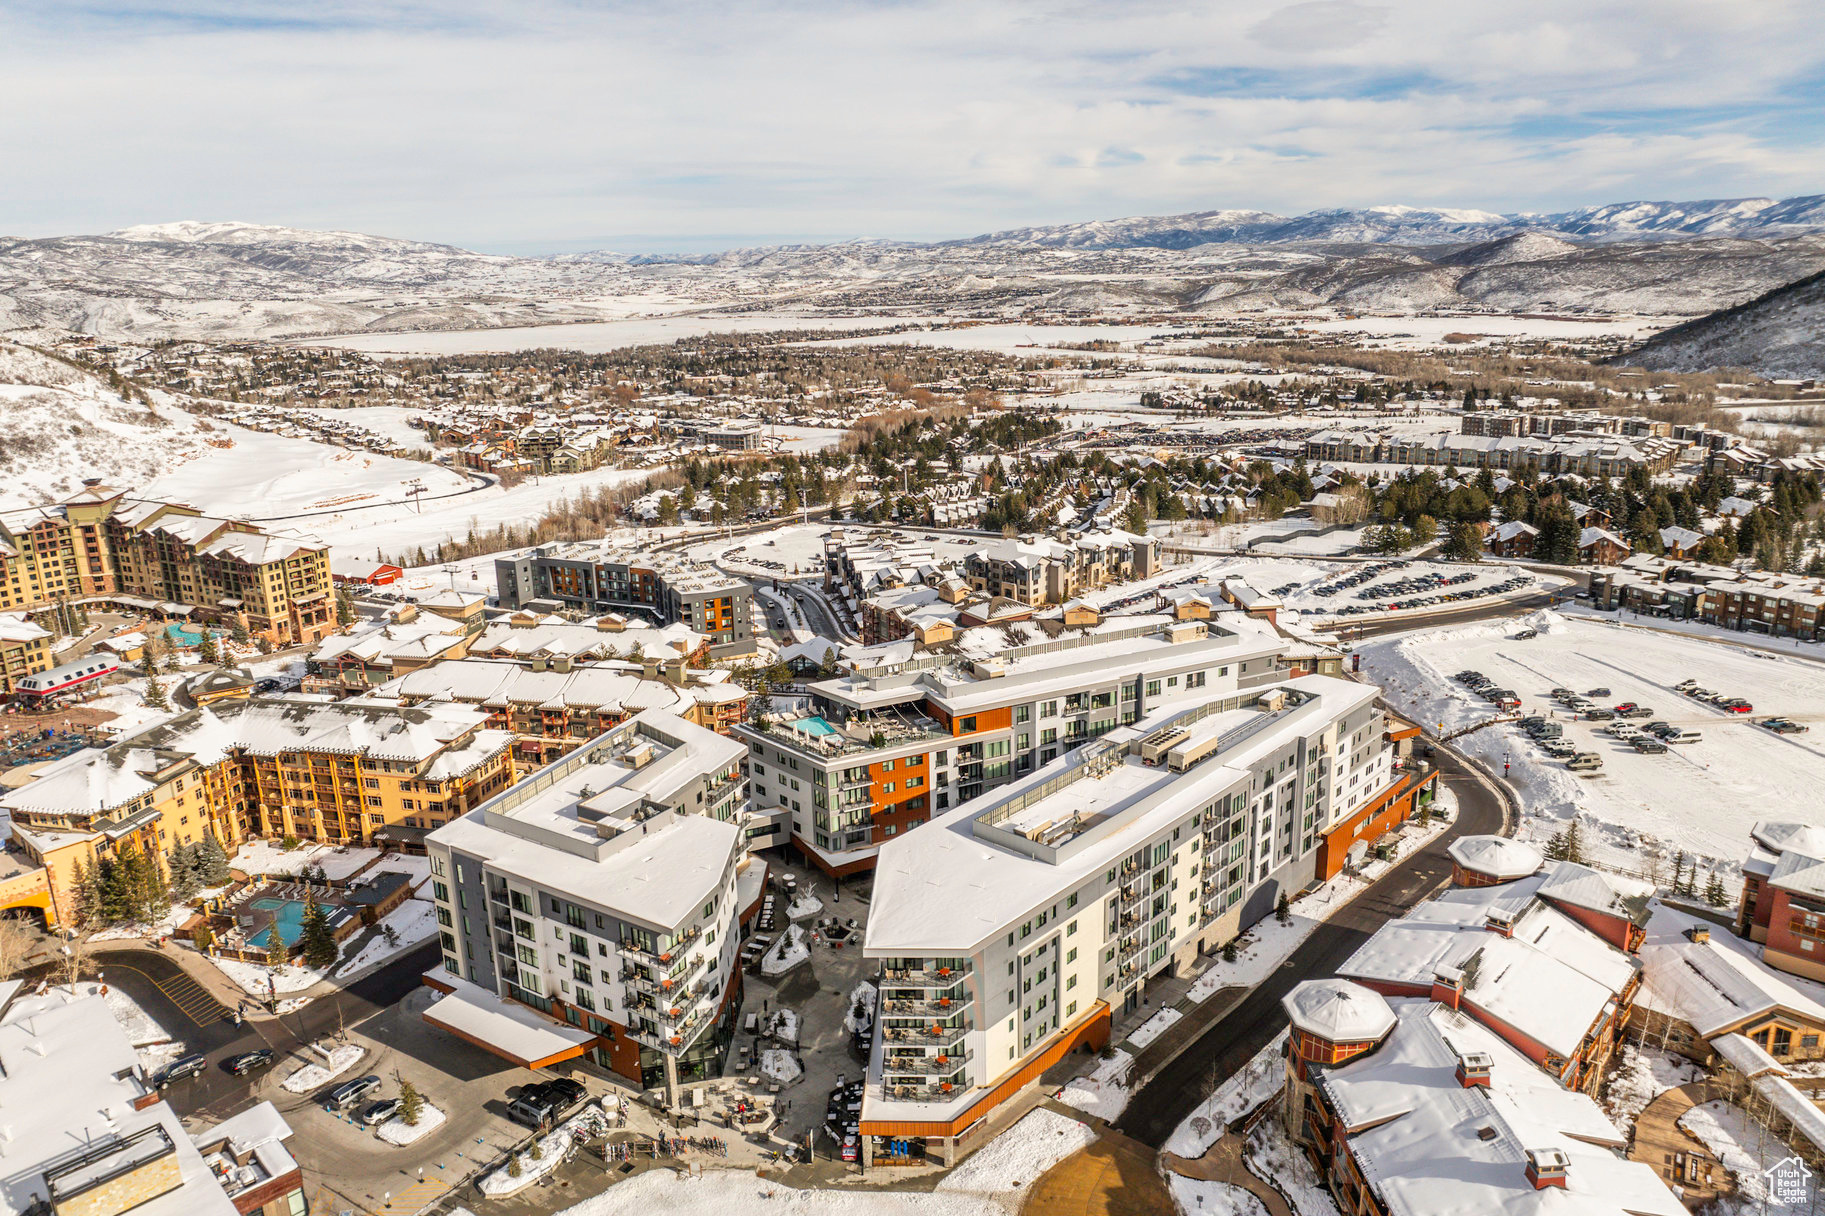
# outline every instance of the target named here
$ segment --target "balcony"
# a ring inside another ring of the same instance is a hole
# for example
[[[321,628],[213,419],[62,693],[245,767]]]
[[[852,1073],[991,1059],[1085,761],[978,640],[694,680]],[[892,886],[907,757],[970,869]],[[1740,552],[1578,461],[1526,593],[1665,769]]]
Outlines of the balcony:
[[[925,1102],[941,1102],[948,1101],[970,1087],[965,1083],[961,1085],[946,1081],[936,1083],[917,1085],[910,1084],[884,1085],[883,1090],[886,1097],[898,1101]]]
[[[953,1024],[942,1024],[923,1021],[912,1025],[884,1025],[882,1032],[883,1039],[890,1042],[927,1047],[937,1047],[940,1043],[948,1044],[957,1040],[974,1028],[972,1019],[964,1015]],[[884,1019],[891,1019],[895,1015],[883,1014]]]
[[[973,1052],[966,1050],[959,1054],[951,1054],[900,1056],[886,1056],[883,1062],[883,1074],[889,1077],[901,1075],[952,1077],[973,1059]]]
[[[932,969],[884,969],[882,973],[882,987],[940,988],[950,989],[972,974],[972,969],[966,967],[959,969],[944,967]]]
[[[897,1018],[916,1017],[941,1019],[968,1011],[973,1005],[973,999],[961,991],[960,986],[954,995],[947,995],[926,999],[883,999],[881,1006],[881,1016]]]

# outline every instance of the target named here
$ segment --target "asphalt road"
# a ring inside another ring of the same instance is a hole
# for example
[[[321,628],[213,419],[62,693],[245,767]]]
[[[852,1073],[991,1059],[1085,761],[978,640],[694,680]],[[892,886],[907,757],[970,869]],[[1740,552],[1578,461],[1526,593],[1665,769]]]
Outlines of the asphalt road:
[[[1331,975],[1385,922],[1404,913],[1450,879],[1451,861],[1445,849],[1459,836],[1502,832],[1506,820],[1503,804],[1495,791],[1478,780],[1458,758],[1439,748],[1436,760],[1442,777],[1458,796],[1460,814],[1451,828],[1390,871],[1313,932],[1275,972],[1214,1021],[1203,1026],[1195,1011],[1156,1040],[1170,1056],[1162,1068],[1159,1058],[1139,1061],[1154,1077],[1136,1093],[1114,1126],[1125,1134],[1158,1149],[1178,1126],[1211,1093],[1214,1079],[1236,1073],[1287,1025],[1280,998],[1302,980]]]
[[[439,945],[434,939],[361,978],[335,994],[317,998],[294,1014],[233,1023],[234,1012],[195,982],[165,950],[134,947],[98,950],[91,955],[92,965],[110,985],[128,993],[191,1051],[207,1055],[212,1066],[203,1073],[175,1083],[165,1095],[181,1115],[220,1119],[244,1107],[252,1098],[258,1078],[234,1077],[221,1067],[226,1058],[263,1046],[275,1051],[276,1067],[284,1067],[287,1056],[317,1038],[357,1024],[397,1002],[419,985],[421,973],[438,963]]]

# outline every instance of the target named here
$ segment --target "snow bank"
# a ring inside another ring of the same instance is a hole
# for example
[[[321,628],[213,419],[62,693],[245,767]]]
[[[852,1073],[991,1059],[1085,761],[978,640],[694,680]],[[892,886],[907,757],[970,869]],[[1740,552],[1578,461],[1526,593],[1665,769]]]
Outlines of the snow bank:
[[[822,913],[824,906],[821,900],[807,893],[797,896],[787,908],[787,918],[792,921],[811,919]]]
[[[313,986],[325,978],[326,971],[289,963],[276,968],[260,964],[210,955],[207,959],[246,992],[261,997],[266,997],[271,993],[298,993]]]
[[[316,1089],[352,1068],[365,1054],[365,1047],[351,1043],[337,1046],[325,1053],[315,1047],[324,1057],[322,1062],[307,1065],[293,1073],[282,1083],[282,1088],[291,1093],[305,1093]]]
[[[1168,1173],[1167,1180],[1177,1211],[1184,1216],[1268,1216],[1267,1211],[1259,1199],[1246,1190],[1226,1183],[1193,1179]]]
[[[1164,1149],[1185,1158],[1201,1157],[1223,1135],[1228,1124],[1253,1110],[1279,1092],[1284,1084],[1282,1056],[1288,1033],[1283,1030],[1240,1070],[1224,1080],[1175,1131]]]
[[[491,1197],[501,1197],[514,1194],[533,1184],[559,1166],[575,1148],[577,1141],[573,1131],[585,1125],[603,1126],[604,1121],[600,1106],[590,1103],[545,1135],[531,1142],[526,1151],[516,1153],[521,1173],[517,1177],[511,1176],[505,1163],[483,1177],[478,1184],[480,1191]],[[532,1155],[532,1145],[537,1145],[538,1157]]]
[[[780,976],[809,961],[810,955],[806,932],[802,926],[790,925],[763,957],[761,967],[763,975],[770,977]]]
[[[1126,1051],[1115,1049],[1109,1058],[1098,1060],[1092,1071],[1068,1082],[1057,1094],[1059,1100],[1070,1106],[1112,1122],[1122,1113],[1132,1096],[1131,1073],[1134,1057]]]
[[[1164,1007],[1148,1019],[1129,1036],[1127,1041],[1136,1049],[1144,1048],[1174,1023],[1181,1019],[1183,1015],[1176,1008]]]
[[[876,1008],[877,990],[870,982],[862,981],[851,991],[846,1007],[843,1024],[846,1030],[852,1034],[859,1033],[863,1026],[872,1023],[873,1012]],[[865,1009],[866,1013],[862,1018],[857,1016],[857,1008]]]
[[[427,1102],[422,1105],[418,1122],[414,1125],[408,1125],[400,1118],[394,1118],[382,1124],[377,1131],[378,1138],[388,1143],[399,1146],[409,1145],[438,1127],[445,1122],[446,1116],[441,1110]]]
[[[790,1052],[779,1048],[770,1048],[761,1052],[759,1060],[759,1071],[769,1079],[781,1085],[790,1085],[798,1080],[804,1072]]]

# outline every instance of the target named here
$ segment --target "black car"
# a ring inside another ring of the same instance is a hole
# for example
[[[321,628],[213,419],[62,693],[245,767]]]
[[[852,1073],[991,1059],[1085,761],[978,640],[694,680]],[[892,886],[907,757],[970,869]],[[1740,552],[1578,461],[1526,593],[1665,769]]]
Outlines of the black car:
[[[235,1075],[243,1075],[256,1070],[270,1066],[274,1061],[275,1055],[272,1050],[262,1048],[253,1050],[235,1055],[224,1062],[224,1069]]]
[[[207,1067],[206,1057],[200,1054],[192,1054],[178,1058],[165,1067],[158,1075],[156,1083],[157,1087],[162,1089],[175,1082],[202,1073]]]
[[[581,1083],[569,1078],[555,1078],[543,1082],[537,1088],[561,1111],[566,1110],[580,1102],[587,1096],[587,1090]],[[523,1090],[521,1097],[526,1096]]]

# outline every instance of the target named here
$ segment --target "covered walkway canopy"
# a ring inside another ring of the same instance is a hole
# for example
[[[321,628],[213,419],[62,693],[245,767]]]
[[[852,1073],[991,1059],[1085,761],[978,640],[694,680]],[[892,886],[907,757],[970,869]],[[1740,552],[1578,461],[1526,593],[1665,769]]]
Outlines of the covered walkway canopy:
[[[581,1056],[596,1036],[584,1030],[554,1020],[536,1010],[493,993],[477,985],[453,975],[439,967],[424,974],[426,985],[447,993],[425,1010],[424,1019],[464,1040],[523,1067],[538,1069]]]

